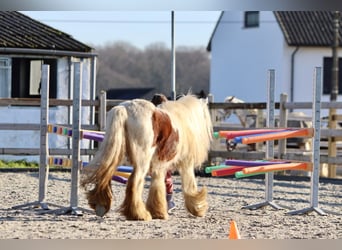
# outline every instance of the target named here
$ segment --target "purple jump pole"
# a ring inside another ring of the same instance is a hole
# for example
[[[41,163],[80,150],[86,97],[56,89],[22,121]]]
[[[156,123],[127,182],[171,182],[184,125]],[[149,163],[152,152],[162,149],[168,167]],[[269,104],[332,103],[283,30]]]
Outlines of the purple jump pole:
[[[289,163],[289,161],[254,161],[236,160],[226,160],[225,163],[226,165],[241,166],[249,167],[256,166],[262,166],[269,165],[280,164]]]
[[[86,131],[82,131],[82,137],[85,139],[87,139],[102,142],[104,138],[104,134],[97,133],[93,132]]]
[[[114,175],[113,177],[112,175],[112,180],[119,182],[123,184],[126,184],[127,182],[127,178],[126,178],[119,176]]]

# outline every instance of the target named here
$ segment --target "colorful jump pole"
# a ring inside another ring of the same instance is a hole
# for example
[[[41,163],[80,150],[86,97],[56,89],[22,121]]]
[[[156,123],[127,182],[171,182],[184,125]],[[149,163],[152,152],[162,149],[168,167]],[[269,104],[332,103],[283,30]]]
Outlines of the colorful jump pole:
[[[126,172],[131,173],[133,171],[133,167],[131,166],[118,166],[117,171],[120,172]]]
[[[129,178],[129,177],[131,173],[123,172],[116,171],[115,173],[114,171],[114,176],[120,176],[125,178]]]
[[[248,137],[248,136],[241,138],[241,143],[244,144],[249,144],[266,141],[283,139],[295,137],[312,137],[314,133],[314,132],[313,128],[304,128],[306,129],[302,129],[279,132],[270,133],[266,133],[261,135],[257,135]],[[234,138],[238,140],[240,139],[236,138]]]
[[[226,165],[241,166],[249,167],[258,166],[269,165],[278,164],[289,163],[289,161],[280,161],[276,160],[272,161],[255,161],[237,160],[226,160],[225,163]]]
[[[228,167],[227,165],[216,165],[218,166],[214,166],[206,167],[205,169],[205,173],[212,173],[212,171],[222,169],[224,169]]]
[[[286,130],[288,129],[251,129],[253,130],[248,130],[230,131],[218,131],[218,137],[224,137],[222,138],[232,139],[239,136],[243,136],[259,134],[275,132],[281,132]]]
[[[265,174],[265,172],[261,172],[248,174],[244,174],[243,171],[239,171],[235,173],[235,178],[240,179],[238,178],[243,178],[253,176]]]
[[[81,131],[81,136],[82,138],[92,140],[102,142],[104,138],[104,134],[103,133],[99,133],[91,131]]]
[[[112,175],[112,180],[116,181],[120,183],[125,184],[127,183],[127,178],[121,177],[123,176],[118,176],[114,175],[113,177]]]
[[[238,171],[240,171],[246,167],[240,166],[228,166],[226,167],[227,168],[214,170],[211,172],[212,176],[224,176],[233,175]]]
[[[81,135],[80,136],[81,139],[87,139],[101,142],[104,138],[105,132],[99,131],[84,130],[80,130]],[[58,125],[48,124],[48,132],[69,137],[72,137],[72,129],[68,127]]]
[[[48,159],[47,164],[51,166],[54,165],[52,166],[56,166],[71,167],[72,165],[72,160],[68,158],[51,157],[48,157]]]
[[[278,164],[261,166],[251,167],[242,169],[243,174],[248,174],[264,172],[270,172],[286,170],[296,170],[311,171],[312,169],[312,164],[310,163],[305,163],[307,162],[303,163],[290,163]]]

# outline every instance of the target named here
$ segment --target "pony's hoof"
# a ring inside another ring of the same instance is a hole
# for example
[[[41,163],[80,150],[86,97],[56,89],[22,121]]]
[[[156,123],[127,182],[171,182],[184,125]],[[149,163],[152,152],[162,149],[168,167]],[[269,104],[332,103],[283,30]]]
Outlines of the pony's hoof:
[[[156,214],[158,215],[153,215],[152,218],[155,219],[168,220],[169,217],[168,214]]]
[[[105,208],[103,206],[97,205],[96,204],[95,212],[97,216],[103,217],[106,213],[107,212]]]

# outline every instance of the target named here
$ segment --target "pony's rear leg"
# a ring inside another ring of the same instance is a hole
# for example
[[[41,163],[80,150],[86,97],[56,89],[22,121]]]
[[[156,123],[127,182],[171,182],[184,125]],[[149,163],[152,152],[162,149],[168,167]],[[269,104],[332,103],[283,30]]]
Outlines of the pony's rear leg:
[[[208,209],[207,196],[207,191],[206,187],[204,187],[199,191],[198,191],[194,172],[194,168],[189,164],[186,164],[186,166],[183,166],[179,169],[182,180],[182,189],[184,197],[185,206],[186,208],[192,215],[200,217],[204,216]]]
[[[127,182],[125,198],[121,206],[120,210],[121,214],[125,216],[129,220],[143,220],[147,221],[152,219],[150,212],[147,210],[145,205],[142,199],[142,195],[144,186],[144,179],[146,175],[148,168],[143,168],[135,167]]]
[[[151,184],[150,186],[148,198],[146,204],[147,208],[150,212],[152,216],[153,219],[168,219],[166,196],[165,179],[166,173],[167,172],[160,168],[153,168],[151,174]]]

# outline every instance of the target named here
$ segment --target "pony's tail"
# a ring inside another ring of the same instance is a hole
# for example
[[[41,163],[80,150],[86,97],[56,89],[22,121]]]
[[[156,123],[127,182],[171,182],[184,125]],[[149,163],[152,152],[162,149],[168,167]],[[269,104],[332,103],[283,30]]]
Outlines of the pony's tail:
[[[83,187],[88,188],[87,197],[90,207],[94,209],[97,215],[102,217],[104,215],[110,210],[113,197],[111,183],[112,177],[123,158],[125,151],[125,122],[127,119],[127,112],[124,106],[116,106],[108,112],[105,137],[92,161],[84,169],[85,174],[81,184]]]

